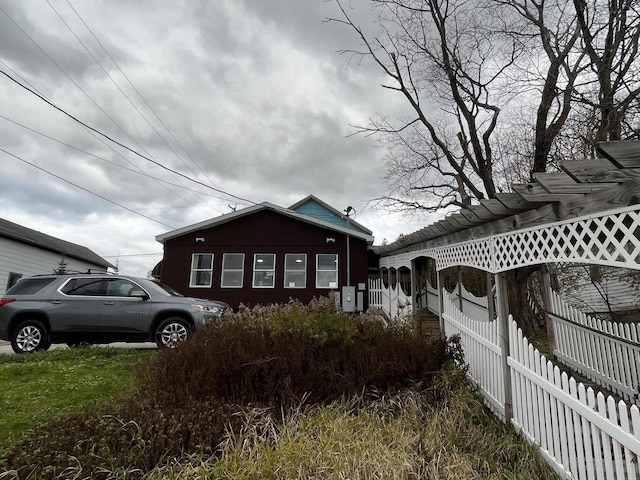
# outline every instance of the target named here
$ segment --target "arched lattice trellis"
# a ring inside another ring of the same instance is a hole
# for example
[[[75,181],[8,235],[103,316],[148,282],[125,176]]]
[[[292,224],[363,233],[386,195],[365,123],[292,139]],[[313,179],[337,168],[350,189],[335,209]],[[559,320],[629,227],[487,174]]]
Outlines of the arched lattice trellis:
[[[422,248],[396,255],[385,256],[380,259],[380,266],[390,268],[410,267],[413,259],[424,256],[435,258],[437,271],[454,266],[467,266],[493,273],[498,273],[526,266],[547,263],[564,262],[587,263],[614,266],[640,270],[640,208],[636,205],[628,207],[525,229],[449,245],[431,248]]]

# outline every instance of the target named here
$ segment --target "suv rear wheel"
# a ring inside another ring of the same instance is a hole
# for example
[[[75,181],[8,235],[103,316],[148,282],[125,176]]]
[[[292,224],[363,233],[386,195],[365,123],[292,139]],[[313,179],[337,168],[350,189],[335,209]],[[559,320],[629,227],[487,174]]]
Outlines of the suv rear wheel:
[[[156,331],[155,337],[158,348],[173,348],[186,339],[189,334],[189,326],[184,320],[178,317],[171,317],[161,322]]]
[[[37,320],[29,320],[21,323],[14,329],[11,335],[11,346],[15,353],[29,353],[42,350],[47,350],[51,343],[49,340],[47,330],[43,323]]]

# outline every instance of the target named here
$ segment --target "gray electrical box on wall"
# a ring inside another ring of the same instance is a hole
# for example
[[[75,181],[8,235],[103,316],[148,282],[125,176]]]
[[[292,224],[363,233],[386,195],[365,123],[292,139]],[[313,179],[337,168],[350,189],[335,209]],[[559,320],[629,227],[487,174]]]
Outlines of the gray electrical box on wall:
[[[342,286],[342,293],[341,297],[342,301],[342,307],[343,311],[348,312],[355,312],[356,308],[356,291],[354,286]]]

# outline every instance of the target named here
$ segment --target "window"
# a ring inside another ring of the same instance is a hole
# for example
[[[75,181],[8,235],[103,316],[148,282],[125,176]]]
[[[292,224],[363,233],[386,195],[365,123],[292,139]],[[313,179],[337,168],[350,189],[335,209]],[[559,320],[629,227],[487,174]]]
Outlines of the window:
[[[255,254],[254,259],[253,288],[273,288],[275,285],[275,254]]]
[[[27,278],[17,282],[7,293],[7,295],[27,295],[34,294],[41,290],[42,288],[51,283],[56,279],[53,278]]]
[[[21,279],[23,275],[18,273],[10,272],[8,276],[7,287],[6,285],[6,290],[8,290],[12,287]]]
[[[338,287],[338,254],[317,254],[316,259],[316,288],[329,288],[334,289]]]
[[[106,292],[107,296],[123,297],[129,297],[134,294],[139,295],[144,292],[140,286],[133,282],[127,279],[108,279],[107,288]]]
[[[306,254],[285,254],[284,286],[286,288],[306,288]]]
[[[195,252],[192,256],[192,260],[190,282],[190,287],[199,287],[204,288],[212,286],[213,270],[213,254],[209,253],[200,254]]]
[[[226,288],[243,288],[244,259],[244,254],[240,253],[224,253],[222,263],[221,287]]]
[[[93,277],[89,278],[71,278],[60,290],[63,294],[71,296],[105,296],[106,292],[106,279],[97,277]]]

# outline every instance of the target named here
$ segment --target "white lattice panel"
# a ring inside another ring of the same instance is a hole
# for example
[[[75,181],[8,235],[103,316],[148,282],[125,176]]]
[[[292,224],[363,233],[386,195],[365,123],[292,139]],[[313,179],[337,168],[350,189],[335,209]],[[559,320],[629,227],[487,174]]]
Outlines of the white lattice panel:
[[[422,249],[395,256],[382,257],[379,266],[394,267],[406,266],[411,268],[411,260],[422,256],[435,258],[437,271],[454,266],[468,266],[495,273],[535,264],[555,262],[574,262],[616,266],[640,270],[640,211],[637,205],[592,216],[579,218],[532,228],[441,247]]]
[[[439,248],[435,250],[436,268],[440,270],[453,266],[467,266],[476,268],[487,271],[492,271],[493,266],[492,261],[492,248],[490,239],[481,239]]]
[[[599,264],[636,269],[640,269],[640,212],[636,210],[626,210],[576,220],[494,237],[495,266],[497,272],[534,264],[562,261]]]

